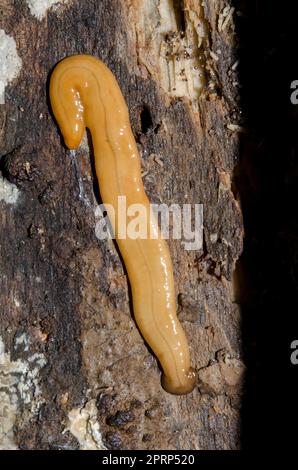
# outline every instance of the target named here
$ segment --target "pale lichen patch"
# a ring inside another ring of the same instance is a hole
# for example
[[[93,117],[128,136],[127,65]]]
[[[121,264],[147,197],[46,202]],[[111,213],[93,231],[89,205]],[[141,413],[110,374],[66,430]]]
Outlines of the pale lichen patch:
[[[0,29],[0,105],[5,103],[5,89],[8,84],[17,77],[22,65],[22,62],[17,52],[15,40],[10,36],[2,29]]]
[[[33,415],[37,413],[43,401],[39,384],[39,377],[40,369],[46,365],[46,360],[43,354],[36,353],[24,359],[11,360],[10,354],[5,352],[4,343],[0,337],[0,450],[17,449],[14,434],[14,426],[18,418],[19,410],[22,406],[23,411],[22,416],[23,421],[29,420]],[[27,343],[26,335],[21,335],[18,339],[18,345]],[[28,351],[25,345],[24,351]]]
[[[24,351],[28,351],[29,347],[29,341],[28,336],[24,333],[21,334],[21,335],[16,338],[14,344],[14,348],[17,349],[20,347],[18,346],[22,346],[22,347]]]
[[[0,175],[0,201],[4,201],[6,204],[10,204],[12,205],[17,203],[19,195],[19,191],[17,187],[16,186],[5,179]]]
[[[78,441],[80,445],[80,450],[105,450],[106,448],[103,443],[101,434],[99,424],[97,420],[97,415],[96,400],[91,398],[82,408],[75,408],[70,411],[68,415],[69,422],[67,427],[64,432],[69,431],[75,436]]]
[[[56,5],[60,4],[67,3],[68,0],[27,0],[27,3],[31,13],[34,16],[39,20],[42,20],[45,16],[48,10]]]

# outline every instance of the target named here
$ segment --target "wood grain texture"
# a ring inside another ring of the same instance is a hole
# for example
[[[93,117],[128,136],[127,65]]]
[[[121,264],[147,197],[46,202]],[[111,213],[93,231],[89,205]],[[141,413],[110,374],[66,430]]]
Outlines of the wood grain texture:
[[[6,103],[0,107],[0,139],[1,170],[4,178],[17,186],[20,192],[18,203],[12,206],[1,201],[0,257],[1,269],[1,335],[12,364],[19,360],[31,364],[29,358],[37,352],[45,357],[47,364],[39,369],[38,382],[40,394],[36,396],[34,387],[28,403],[18,396],[19,411],[14,423],[13,439],[17,447],[33,449],[78,448],[82,445],[71,431],[61,433],[69,426],[69,413],[94,402],[103,443],[107,448],[140,449],[234,449],[239,447],[241,385],[244,368],[241,358],[240,312],[232,280],[236,262],[242,250],[243,228],[241,211],[232,189],[233,172],[239,157],[238,133],[229,131],[227,125],[238,122],[239,112],[235,72],[229,72],[236,59],[234,21],[223,31],[218,31],[219,15],[228,4],[222,1],[206,3],[204,14],[209,26],[209,46],[214,52],[221,51],[216,62],[206,48],[206,89],[199,99],[196,111],[184,99],[172,98],[160,87],[161,79],[145,67],[139,54],[136,31],[140,28],[135,2],[110,0],[71,1],[51,11],[41,22],[31,15],[25,1],[6,1],[1,6],[0,27],[15,39],[23,65],[19,78],[6,89]],[[57,61],[66,56],[78,53],[93,54],[105,62],[116,76],[128,105],[133,130],[142,158],[145,189],[152,203],[204,203],[204,244],[200,251],[188,252],[183,249],[179,240],[170,240],[180,318],[187,335],[199,377],[199,387],[191,396],[171,397],[160,389],[158,368],[155,360],[144,344],[133,320],[126,274],[114,244],[96,239],[94,209],[99,202],[92,160],[87,142],[79,149],[78,158],[83,175],[84,190],[91,204],[89,208],[78,198],[79,189],[75,171],[50,113],[47,92],[49,74]],[[182,3],[175,2],[177,12],[183,17]],[[217,88],[207,88],[213,79]],[[25,334],[27,347],[20,339]]]

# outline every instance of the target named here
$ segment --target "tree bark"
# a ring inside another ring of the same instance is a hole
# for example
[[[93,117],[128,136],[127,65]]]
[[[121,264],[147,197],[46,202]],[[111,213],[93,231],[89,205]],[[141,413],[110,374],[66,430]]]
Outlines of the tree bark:
[[[0,247],[1,286],[0,297],[1,323],[0,366],[0,446],[4,449],[239,449],[241,388],[244,370],[241,346],[240,315],[235,278],[235,266],[242,249],[243,231],[241,211],[233,186],[233,173],[239,157],[239,110],[234,19],[236,12],[227,1],[161,0],[73,0],[56,3],[43,12],[34,8],[34,1],[1,0],[0,28],[15,41],[21,66],[16,76],[5,88],[5,103],[0,106],[0,139],[1,163],[0,198],[1,214]],[[204,240],[201,250],[186,251],[180,240],[168,240],[174,266],[179,317],[187,334],[195,367],[198,372],[198,385],[192,394],[180,397],[167,394],[160,386],[160,371],[156,360],[144,342],[134,322],[126,273],[113,241],[99,241],[95,234],[95,209],[100,200],[90,147],[87,138],[76,153],[77,168],[63,144],[49,107],[48,80],[52,69],[61,58],[78,53],[92,54],[104,61],[116,76],[128,105],[133,131],[141,153],[144,185],[151,203],[204,204]],[[85,198],[80,199],[80,175]]]

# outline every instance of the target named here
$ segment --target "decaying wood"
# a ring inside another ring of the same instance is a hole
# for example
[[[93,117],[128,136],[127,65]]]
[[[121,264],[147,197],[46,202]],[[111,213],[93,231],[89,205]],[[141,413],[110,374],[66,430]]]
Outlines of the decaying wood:
[[[234,21],[235,12],[226,1],[116,0],[70,0],[56,5],[39,18],[33,15],[26,1],[1,1],[0,28],[15,40],[22,66],[17,78],[5,89],[5,104],[0,105],[0,142],[2,179],[0,183],[1,227],[0,233],[1,275],[0,422],[0,444],[2,448],[46,449],[108,448],[115,449],[234,449],[239,447],[241,386],[244,367],[241,358],[240,313],[232,277],[241,250],[243,234],[241,211],[232,188],[233,171],[238,159],[239,116]],[[198,387],[191,395],[180,397],[169,395],[161,389],[158,364],[146,346],[133,320],[127,277],[114,243],[98,240],[95,234],[95,207],[100,202],[87,139],[77,154],[88,204],[80,199],[77,174],[67,151],[63,145],[49,108],[47,87],[50,71],[61,58],[76,53],[88,53],[100,57],[115,73],[128,104],[133,130],[141,152],[145,187],[151,202],[171,204],[198,203],[204,204],[204,245],[199,251],[185,251],[180,240],[169,240],[174,265],[179,315],[187,334],[199,380]],[[192,79],[196,71],[201,74],[199,87]],[[1,195],[5,192],[16,195],[9,200]],[[173,67],[183,60],[186,67]]]

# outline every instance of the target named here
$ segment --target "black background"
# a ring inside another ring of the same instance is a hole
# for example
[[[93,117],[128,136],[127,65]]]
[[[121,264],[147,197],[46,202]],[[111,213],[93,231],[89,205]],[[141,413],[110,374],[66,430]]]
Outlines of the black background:
[[[275,462],[280,459],[284,462],[296,449],[298,418],[298,388],[297,384],[298,368],[290,363],[290,343],[298,337],[298,150],[298,106],[291,103],[291,82],[298,79],[298,1],[234,0],[234,6],[245,13],[237,19],[237,35],[239,42],[241,97],[243,113],[242,125],[249,130],[241,139],[241,159],[235,174],[234,185],[240,196],[244,216],[245,234],[244,252],[240,262],[243,275],[241,298],[243,306],[243,342],[247,370],[241,422],[241,438],[243,450],[233,457],[228,453],[217,453],[216,458],[206,453],[199,468],[208,468],[208,458],[218,469],[226,465],[241,468],[245,462],[252,464]],[[23,466],[27,463],[39,465],[45,463],[65,464],[67,459],[79,464],[93,463],[95,467],[100,465],[95,452],[90,453],[56,452],[36,452],[34,458],[31,452],[1,452],[0,463],[12,463],[18,459]]]
[[[240,195],[244,217],[245,229],[244,252],[240,262],[244,273],[244,278],[241,295],[243,306],[243,338],[247,371],[242,413],[242,447],[249,451],[250,456],[256,455],[257,450],[261,450],[264,456],[285,459],[290,452],[296,450],[298,418],[298,389],[297,385],[298,367],[290,364],[291,342],[298,338],[298,179],[298,106],[291,103],[291,83],[298,78],[298,1],[249,0],[244,2],[234,2],[236,7],[240,8],[246,13],[237,19],[239,42],[241,95],[243,111],[243,124],[249,131],[242,139],[241,161],[237,169],[234,184]]]

